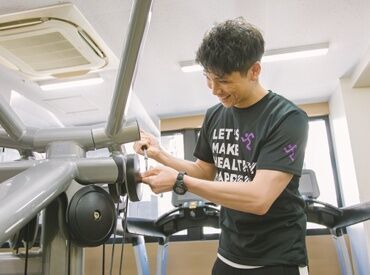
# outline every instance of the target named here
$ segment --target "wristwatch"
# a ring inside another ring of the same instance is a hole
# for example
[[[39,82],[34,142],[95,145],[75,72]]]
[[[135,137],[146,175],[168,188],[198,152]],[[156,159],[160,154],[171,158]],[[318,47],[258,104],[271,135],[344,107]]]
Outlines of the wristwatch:
[[[187,191],[188,189],[184,183],[184,175],[186,175],[186,172],[179,172],[176,179],[175,184],[174,182],[173,190],[176,194],[180,195],[184,195]]]

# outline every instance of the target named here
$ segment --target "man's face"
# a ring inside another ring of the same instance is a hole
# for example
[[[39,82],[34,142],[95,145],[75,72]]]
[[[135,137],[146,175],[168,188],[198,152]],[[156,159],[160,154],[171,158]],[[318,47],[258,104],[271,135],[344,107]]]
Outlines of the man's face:
[[[233,106],[241,108],[246,107],[248,103],[249,91],[251,84],[247,74],[240,74],[240,72],[233,72],[227,75],[219,76],[210,72],[203,72],[207,80],[207,85],[212,91],[215,96],[217,96],[220,101],[224,106],[228,108]]]

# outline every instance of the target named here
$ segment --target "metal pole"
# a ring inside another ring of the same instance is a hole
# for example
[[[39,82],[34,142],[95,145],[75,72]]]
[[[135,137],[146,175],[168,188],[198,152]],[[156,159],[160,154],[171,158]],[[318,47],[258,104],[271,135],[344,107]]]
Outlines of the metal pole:
[[[75,179],[78,183],[82,184],[97,183],[115,183],[119,176],[119,168],[116,163],[114,159],[110,157],[111,158],[87,158],[76,160],[76,164],[78,172],[78,174]]]
[[[338,257],[338,261],[340,265],[342,275],[351,275],[353,274],[352,265],[349,254],[345,239],[342,231],[338,234],[332,233],[332,237],[334,241],[336,248]]]
[[[136,0],[134,3],[129,22],[128,34],[123,52],[116,83],[114,94],[112,99],[110,112],[105,130],[108,137],[113,137],[119,132],[122,127],[123,118],[130,92],[133,83],[137,61],[143,43],[142,42],[146,28],[150,20],[150,13],[152,2],[151,0]]]
[[[139,275],[149,275],[150,273],[149,268],[149,264],[145,245],[145,241],[144,236],[140,235],[136,235],[138,236],[133,236],[132,241],[133,239],[133,246],[136,263],[138,274]]]
[[[74,177],[76,172],[76,168],[73,162],[65,161],[46,161],[34,167],[30,168],[14,177],[0,184],[0,244],[6,241],[17,232],[33,218],[38,213],[44,208],[66,189]]]
[[[0,168],[0,184],[1,186],[2,182],[10,178],[15,176],[31,167],[35,166],[41,162],[42,161],[36,160],[17,160],[19,161],[6,162],[2,162]]]

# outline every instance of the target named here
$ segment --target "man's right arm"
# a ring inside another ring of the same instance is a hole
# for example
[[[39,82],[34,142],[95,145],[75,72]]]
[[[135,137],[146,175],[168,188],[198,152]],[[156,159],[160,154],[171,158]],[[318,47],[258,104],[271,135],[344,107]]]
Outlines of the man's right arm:
[[[172,168],[178,171],[185,171],[189,175],[193,177],[202,179],[207,180],[213,180],[215,176],[216,172],[216,168],[213,163],[204,162],[198,159],[195,162],[177,158],[165,151],[159,144],[155,137],[143,131],[142,130],[140,141],[135,142],[134,147],[136,153],[143,155],[143,149],[146,148],[148,157],[149,157],[164,165]]]
[[[216,171],[214,164],[208,163],[198,159],[194,162],[195,161],[190,161],[177,158],[164,151],[163,150],[156,160],[163,165],[168,166],[178,171],[184,171],[190,176],[206,180],[214,180],[215,175]]]

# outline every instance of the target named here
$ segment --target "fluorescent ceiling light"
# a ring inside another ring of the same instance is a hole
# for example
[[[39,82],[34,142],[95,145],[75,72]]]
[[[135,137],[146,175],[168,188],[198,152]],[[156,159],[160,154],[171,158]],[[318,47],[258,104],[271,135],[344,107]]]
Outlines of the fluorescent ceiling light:
[[[192,72],[199,71],[203,70],[203,67],[202,66],[198,64],[193,64],[195,65],[189,65],[182,67],[181,68],[182,71],[185,72]]]
[[[105,80],[99,76],[90,78],[82,79],[78,79],[65,81],[51,82],[39,83],[40,88],[45,91],[48,91],[62,89],[86,86],[96,85],[101,83]]]
[[[180,64],[181,70],[184,72],[191,72],[202,71],[203,69],[203,67],[199,64],[195,63],[195,61],[191,60],[189,61],[181,61]]]
[[[320,44],[308,45],[288,48],[272,50],[266,51],[262,58],[262,62],[266,63],[271,62],[296,59],[311,57],[325,55],[328,53],[329,43],[322,43]]]
[[[287,48],[270,50],[266,51],[261,61],[265,63],[271,62],[288,60],[304,58],[325,55],[328,53],[329,43],[322,43],[320,44],[309,45]],[[184,72],[194,72],[203,70],[203,67],[200,65],[195,63],[195,61],[181,61],[180,64],[181,70]]]

